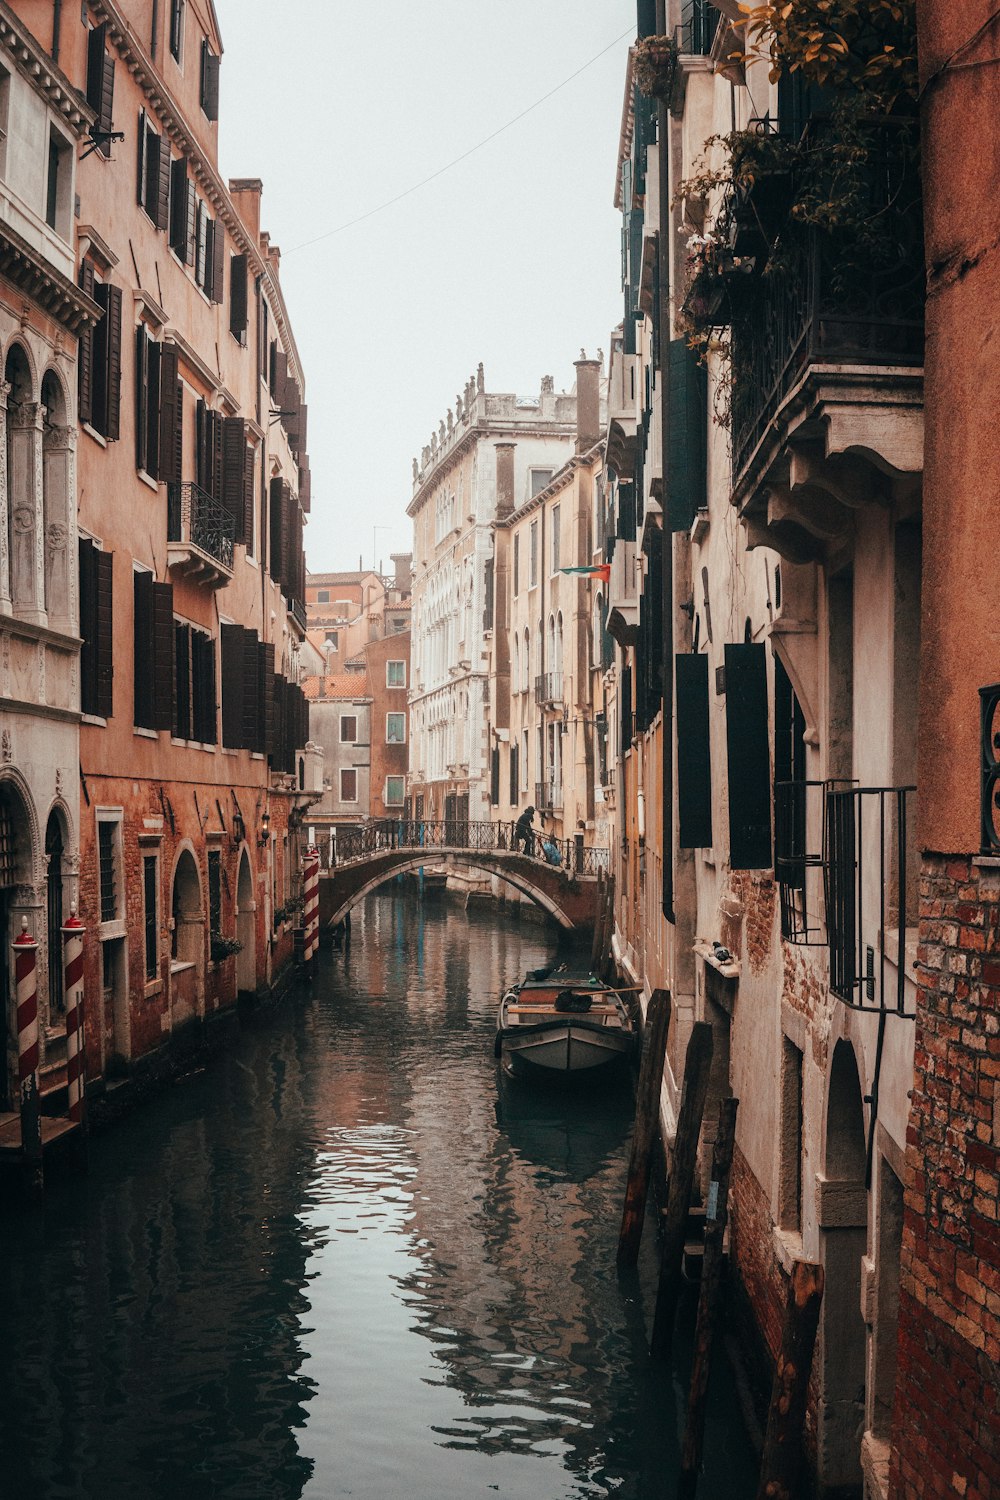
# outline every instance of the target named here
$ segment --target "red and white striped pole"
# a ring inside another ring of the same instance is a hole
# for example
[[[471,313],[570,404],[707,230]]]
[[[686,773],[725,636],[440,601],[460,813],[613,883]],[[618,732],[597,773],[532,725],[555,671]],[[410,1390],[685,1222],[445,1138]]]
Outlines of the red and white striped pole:
[[[74,901],[69,919],[62,928],[64,955],[64,983],[67,1059],[68,1109],[69,1120],[82,1125],[85,1119],[84,971],[83,942],[85,927],[78,915]]]
[[[38,943],[28,934],[28,917],[22,917],[22,930],[13,943],[16,1005],[19,1093],[22,1155],[29,1192],[41,1191],[42,1183],[42,1151],[38,1081],[39,1047],[37,982],[37,959]]]
[[[311,962],[317,952],[318,944],[319,914],[319,880],[320,858],[318,847],[310,843],[305,854],[304,893],[304,958],[306,963]]]

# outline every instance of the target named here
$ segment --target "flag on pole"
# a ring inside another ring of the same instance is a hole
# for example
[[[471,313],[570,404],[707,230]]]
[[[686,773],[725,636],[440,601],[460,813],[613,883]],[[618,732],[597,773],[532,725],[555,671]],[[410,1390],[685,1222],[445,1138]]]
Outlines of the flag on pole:
[[[611,568],[609,563],[599,565],[563,567],[558,570],[562,573],[570,575],[578,575],[599,577],[606,585],[609,581]]]

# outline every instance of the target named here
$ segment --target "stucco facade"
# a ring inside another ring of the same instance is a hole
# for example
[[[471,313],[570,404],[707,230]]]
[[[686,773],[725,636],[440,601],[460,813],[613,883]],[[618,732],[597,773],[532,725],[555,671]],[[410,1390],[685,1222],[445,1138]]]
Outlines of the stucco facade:
[[[86,926],[87,1065],[90,1085],[158,1063],[171,1042],[275,982],[292,961],[292,898],[300,881],[299,819],[319,778],[297,676],[305,624],[302,534],[310,497],[303,376],[278,277],[279,253],[260,229],[260,181],[222,182],[216,169],[221,45],[213,6],[171,8],[143,0],[62,9],[26,1],[17,7],[91,108],[92,132],[77,166],[78,211],[66,225],[68,271],[97,315],[81,342],[75,389],[64,405],[73,428],[64,465],[75,463],[80,545],[70,570],[79,596],[80,666],[72,685],[74,710],[82,710],[78,763],[66,777],[66,803],[79,806],[80,912]]]

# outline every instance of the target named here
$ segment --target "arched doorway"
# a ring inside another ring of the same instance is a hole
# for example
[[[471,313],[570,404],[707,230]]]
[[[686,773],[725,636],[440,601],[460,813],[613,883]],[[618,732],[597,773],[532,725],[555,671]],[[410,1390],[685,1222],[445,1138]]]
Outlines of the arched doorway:
[[[203,980],[205,937],[205,923],[197,865],[190,849],[182,849],[174,873],[171,901],[172,931],[171,958],[171,1024],[176,1027],[200,1014],[203,1001]]]
[[[54,812],[49,817],[45,838],[48,982],[48,1012],[50,1026],[60,1021],[64,1012],[64,991],[61,956],[62,952],[62,928],[64,921],[64,843],[62,823],[58,814]]]
[[[236,936],[242,946],[236,957],[237,991],[253,994],[256,988],[255,922],[256,905],[253,892],[253,882],[248,853],[245,848],[241,853],[237,886]]]
[[[836,1044],[830,1074],[823,1176],[820,1185],[821,1255],[825,1270],[821,1352],[822,1365],[819,1422],[819,1475],[821,1492],[845,1497],[861,1493],[860,1453],[865,1421],[866,1328],[861,1307],[862,1260],[867,1250],[866,1143],[862,1091],[854,1048],[843,1039]]]

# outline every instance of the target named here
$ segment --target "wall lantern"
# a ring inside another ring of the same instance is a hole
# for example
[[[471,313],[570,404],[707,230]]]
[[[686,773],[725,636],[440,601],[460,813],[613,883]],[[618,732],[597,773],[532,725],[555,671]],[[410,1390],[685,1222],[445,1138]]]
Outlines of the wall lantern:
[[[231,839],[234,848],[238,849],[245,839],[246,835],[246,830],[244,821],[241,813],[238,809],[234,814],[233,819],[233,825]]]
[[[258,839],[258,843],[262,848],[267,846],[270,841],[270,815],[266,809],[261,816],[261,830]]]

